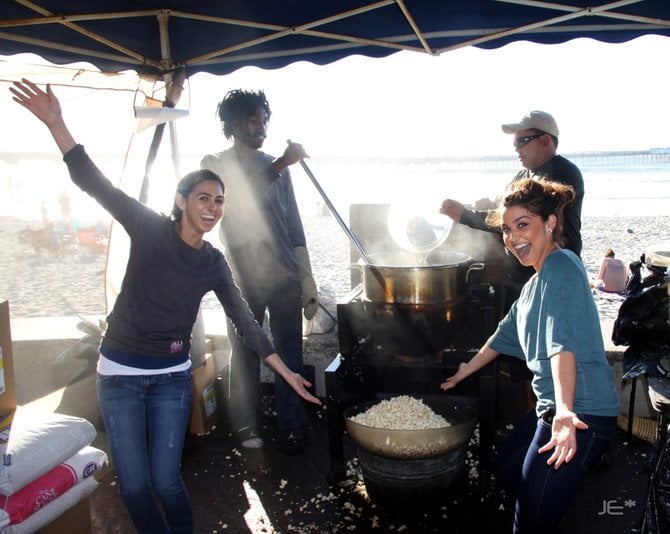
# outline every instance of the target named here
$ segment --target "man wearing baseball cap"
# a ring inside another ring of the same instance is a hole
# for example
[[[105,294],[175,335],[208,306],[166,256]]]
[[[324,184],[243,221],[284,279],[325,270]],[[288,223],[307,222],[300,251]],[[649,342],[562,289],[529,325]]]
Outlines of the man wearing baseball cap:
[[[564,213],[564,231],[565,247],[580,255],[582,250],[581,227],[581,212],[584,193],[584,185],[581,173],[577,166],[562,156],[557,154],[559,131],[556,121],[548,112],[534,110],[523,116],[518,123],[502,124],[502,129],[505,133],[514,135],[513,145],[525,170],[518,173],[514,180],[526,177],[530,177],[563,183],[571,186],[575,189],[576,197],[572,204],[566,207]]]

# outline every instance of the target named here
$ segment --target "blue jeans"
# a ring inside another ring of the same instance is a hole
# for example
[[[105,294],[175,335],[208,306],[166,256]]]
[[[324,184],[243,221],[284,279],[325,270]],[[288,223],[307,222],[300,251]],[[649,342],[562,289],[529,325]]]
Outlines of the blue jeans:
[[[558,526],[577,492],[579,486],[590,465],[599,458],[610,442],[616,432],[616,417],[608,417],[578,414],[579,418],[589,426],[588,430],[577,430],[577,451],[575,457],[568,463],[563,465],[557,470],[546,464],[553,451],[538,454],[538,450],[551,439],[551,422],[542,418],[538,418],[534,412],[528,412],[518,422],[503,443],[497,456],[495,469],[497,478],[509,496],[515,498],[514,534],[559,532]]]
[[[139,376],[97,376],[97,385],[100,408],[107,433],[121,496],[135,526],[139,533],[193,533],[194,523],[190,498],[181,476],[181,462],[192,397],[192,370],[182,372]]]
[[[302,354],[302,289],[299,281],[285,280],[282,284],[270,289],[251,288],[240,284],[242,293],[257,321],[262,325],[266,309],[269,314],[269,325],[273,343],[279,355],[290,370],[302,374],[304,370]],[[235,332],[232,324],[228,319],[228,337],[232,348],[229,381],[229,417],[233,431],[249,427],[258,429],[261,425],[262,415],[260,399],[260,359]],[[282,378],[275,375],[275,404],[279,428],[283,430],[302,429],[304,425],[304,410],[303,401]]]

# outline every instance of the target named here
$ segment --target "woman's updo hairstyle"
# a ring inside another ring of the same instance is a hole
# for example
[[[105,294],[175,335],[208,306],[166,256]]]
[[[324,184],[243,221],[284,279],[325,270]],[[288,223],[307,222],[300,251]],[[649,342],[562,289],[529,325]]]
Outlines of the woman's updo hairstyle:
[[[207,169],[200,169],[187,174],[177,183],[176,193],[180,194],[183,198],[187,198],[196,185],[205,181],[215,181],[219,183],[222,189],[222,191],[225,195],[225,185],[219,175],[212,171]],[[175,202],[172,209],[171,218],[175,222],[181,221],[182,211]]]
[[[525,178],[511,183],[505,193],[496,210],[490,212],[486,221],[489,225],[498,228],[502,227],[502,214],[505,209],[515,206],[524,206],[529,212],[541,217],[543,221],[547,221],[550,215],[556,215],[557,223],[553,231],[553,237],[555,242],[562,246],[564,245],[563,236],[563,208],[575,199],[575,191],[571,186],[561,183],[529,178]]]

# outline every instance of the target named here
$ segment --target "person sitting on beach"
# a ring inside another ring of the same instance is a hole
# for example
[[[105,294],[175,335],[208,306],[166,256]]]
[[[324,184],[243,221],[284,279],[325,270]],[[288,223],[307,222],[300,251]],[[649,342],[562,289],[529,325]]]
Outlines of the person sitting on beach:
[[[571,251],[561,248],[562,210],[575,196],[571,187],[558,183],[523,179],[512,184],[498,209],[487,220],[501,229],[505,245],[521,264],[534,267],[535,273],[523,287],[520,296],[485,344],[471,360],[460,365],[456,373],[440,385],[443,390],[448,390],[494,360],[501,353],[524,359],[533,373],[532,385],[537,399],[536,409],[522,416],[500,447],[496,460],[496,477],[508,495],[515,499],[514,533],[555,532],[590,465],[599,460],[615,433],[619,406],[612,370],[606,358],[599,317],[582,260]]]
[[[198,170],[185,175],[178,184],[170,217],[157,213],[112,185],[75,141],[64,121],[59,102],[49,85],[43,90],[25,78],[10,88],[16,102],[25,107],[46,125],[61,151],[73,182],[96,200],[124,227],[131,240],[130,254],[121,290],[107,319],[107,326],[101,341],[97,372],[98,398],[123,501],[137,530],[142,533],[153,532],[191,533],[195,529],[190,497],[181,475],[181,460],[192,400],[192,372],[189,354],[192,330],[202,297],[211,290],[216,294],[227,316],[248,345],[272,367],[302,399],[319,404],[319,400],[308,392],[309,382],[286,366],[243,299],[224,255],[202,238],[222,219],[224,205],[224,183],[217,174],[208,170]]]
[[[621,259],[615,258],[615,252],[609,247],[606,252],[599,271],[598,279],[593,286],[606,292],[617,293],[623,293],[626,288],[628,277],[625,264]]]

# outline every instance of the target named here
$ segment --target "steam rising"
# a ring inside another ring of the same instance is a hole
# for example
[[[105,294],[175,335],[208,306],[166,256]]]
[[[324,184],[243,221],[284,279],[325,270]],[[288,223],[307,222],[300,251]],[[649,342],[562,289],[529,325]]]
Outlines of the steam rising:
[[[451,219],[439,213],[432,206],[417,202],[409,203],[405,202],[390,205],[388,212],[388,230],[391,237],[398,246],[407,251],[419,253],[428,253],[436,249],[445,242],[451,230],[453,224]]]
[[[455,256],[443,255],[449,252],[462,253],[471,257],[473,261],[495,264],[504,262],[504,247],[499,233],[476,230],[451,221],[447,216],[437,213],[437,207],[432,207],[432,211],[424,214],[415,212],[417,206],[407,206],[404,210],[399,206],[390,206],[383,204],[353,204],[350,210],[351,229],[361,243],[368,256],[385,253],[382,257],[385,265],[398,267],[438,265],[441,260],[451,265]],[[351,255],[352,263],[358,262],[360,256],[352,246]]]

